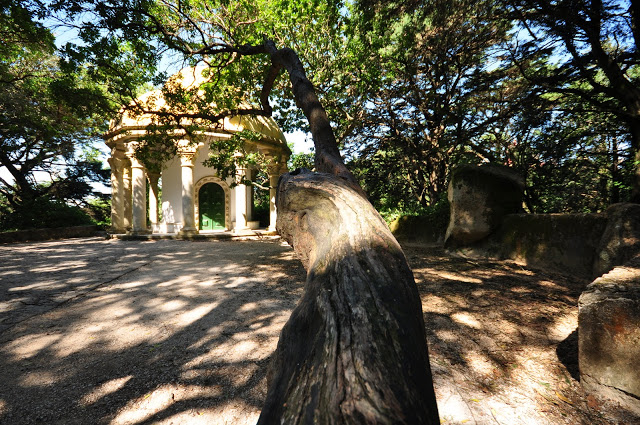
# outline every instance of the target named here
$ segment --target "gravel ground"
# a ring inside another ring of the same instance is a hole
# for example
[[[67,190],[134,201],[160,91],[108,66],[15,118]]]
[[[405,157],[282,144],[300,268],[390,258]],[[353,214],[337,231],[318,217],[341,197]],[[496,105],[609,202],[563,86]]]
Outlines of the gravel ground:
[[[276,239],[256,241],[121,241],[92,238],[35,243],[0,245],[0,424],[255,424],[266,392],[266,368],[280,331],[301,294],[305,273],[289,247]],[[421,292],[441,421],[447,424],[592,424],[640,423],[639,419],[613,404],[584,394],[577,380],[576,340],[577,298],[587,282],[524,268],[512,263],[470,260],[447,256],[440,249],[406,245],[405,250]]]

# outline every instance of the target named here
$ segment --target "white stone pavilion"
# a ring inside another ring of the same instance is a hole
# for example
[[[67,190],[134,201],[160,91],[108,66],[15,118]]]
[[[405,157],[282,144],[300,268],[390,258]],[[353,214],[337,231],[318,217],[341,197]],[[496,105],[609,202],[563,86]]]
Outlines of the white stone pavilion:
[[[272,160],[272,164],[267,171],[270,189],[270,219],[269,230],[275,230],[276,213],[275,202],[275,189],[279,176],[286,171],[286,161],[291,153],[283,134],[273,119],[268,117],[250,115],[226,117],[221,127],[208,129],[197,134],[197,140],[189,140],[185,133],[174,132],[178,155],[162,165],[160,173],[150,171],[133,155],[138,140],[146,134],[146,126],[152,122],[152,115],[134,115],[125,111],[120,118],[111,122],[109,132],[103,136],[111,150],[109,161],[111,168],[112,200],[111,218],[112,222],[111,233],[147,234],[154,233],[188,235],[220,231],[230,231],[241,233],[258,227],[258,222],[253,220],[253,187],[242,184],[234,185],[233,176],[222,181],[215,169],[202,165],[210,155],[209,142],[215,139],[229,139],[234,133],[244,130],[250,130],[261,135],[259,140],[244,146],[246,151],[259,151]],[[198,83],[201,78],[201,68],[187,68],[172,77],[185,87]],[[165,103],[160,90],[154,90],[139,97],[138,101],[161,109]],[[235,179],[251,178],[257,170],[238,168]],[[159,199],[159,182],[161,182],[161,199]],[[150,189],[147,202],[147,182]]]

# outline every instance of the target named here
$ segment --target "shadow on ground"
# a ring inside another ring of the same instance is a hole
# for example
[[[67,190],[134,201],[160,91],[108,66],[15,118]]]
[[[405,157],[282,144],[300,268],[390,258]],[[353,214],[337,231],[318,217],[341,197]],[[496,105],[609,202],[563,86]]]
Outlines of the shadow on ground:
[[[0,246],[3,331],[0,335],[0,422],[8,424],[193,423],[226,423],[255,423],[266,391],[265,377],[267,360],[275,347],[280,330],[301,293],[304,272],[289,248],[277,242],[184,242],[178,241],[132,242],[87,240]]]
[[[616,405],[585,394],[580,385],[577,358],[577,299],[589,282],[583,279],[522,267],[512,262],[471,259],[446,255],[443,249],[409,246],[405,248],[421,294],[434,380],[442,422],[448,424],[466,423],[533,424],[601,424],[640,423],[640,419]]]
[[[266,394],[266,370],[280,331],[301,294],[305,273],[290,248],[277,241],[215,242],[159,241],[107,241],[94,238],[29,244],[0,245],[0,424],[254,424]],[[439,410],[444,424],[595,424],[640,423],[621,409],[585,394],[578,383],[576,350],[577,300],[587,281],[529,269],[510,263],[449,257],[441,249],[406,245],[405,250],[421,294]]]

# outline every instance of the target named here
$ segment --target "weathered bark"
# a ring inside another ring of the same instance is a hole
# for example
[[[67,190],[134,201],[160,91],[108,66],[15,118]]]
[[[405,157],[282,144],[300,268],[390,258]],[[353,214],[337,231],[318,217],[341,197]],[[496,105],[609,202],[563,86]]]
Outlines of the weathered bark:
[[[640,203],[640,118],[630,124],[631,140],[632,147],[634,154],[634,177],[633,181],[631,197],[630,201],[634,203]]]
[[[309,123],[309,127],[314,140],[315,152],[315,167],[317,171],[333,174],[345,180],[351,187],[364,194],[357,182],[342,160],[335,136],[326,112],[319,99],[311,82],[307,77],[302,64],[296,52],[289,48],[276,49],[275,44],[268,39],[265,43],[265,50],[270,54],[272,62],[276,68],[283,68],[287,70],[297,105],[303,112]],[[268,78],[273,77],[268,74]]]
[[[304,295],[283,329],[269,374],[269,391],[258,424],[356,424],[365,423],[388,424],[438,424],[439,420],[430,370],[421,304],[413,276],[400,247],[382,219],[368,201],[341,179],[329,174],[312,173],[305,170],[284,175],[279,182],[277,204],[278,212],[277,227],[280,233],[296,250],[308,272]]]
[[[296,102],[308,119],[315,146],[317,173],[299,170],[280,177],[277,194],[277,230],[293,247],[307,269],[307,280],[303,297],[283,329],[270,369],[268,394],[258,424],[357,424],[362,423],[393,424],[438,424],[439,420],[430,369],[420,298],[410,269],[399,245],[342,160],[329,119],[296,53],[289,48],[277,49],[271,40],[259,47],[243,48],[244,54],[269,53],[272,62],[261,95],[264,110],[269,111],[268,94],[281,68],[288,72]]]

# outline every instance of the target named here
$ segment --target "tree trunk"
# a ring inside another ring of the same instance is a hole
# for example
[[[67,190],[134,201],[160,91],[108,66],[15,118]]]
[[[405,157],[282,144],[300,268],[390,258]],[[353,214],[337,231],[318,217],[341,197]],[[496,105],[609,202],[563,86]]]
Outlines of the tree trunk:
[[[312,173],[305,170],[283,175],[278,186],[277,208],[278,212],[277,227],[280,233],[293,247],[307,269],[307,279],[303,297],[283,329],[268,376],[269,390],[258,424],[430,424],[439,424],[439,420],[429,363],[421,304],[413,276],[400,247],[383,220],[369,202],[341,179],[329,174]]]
[[[621,181],[619,166],[619,150],[618,145],[617,136],[613,135],[611,143],[611,159],[610,166],[611,174],[610,195],[609,204],[614,204],[620,202],[620,188],[619,184]]]
[[[399,245],[342,160],[329,120],[296,53],[290,49],[276,49],[273,42],[267,41],[265,46],[276,69],[281,67],[288,71],[296,102],[308,119],[316,150],[315,167],[321,173],[299,170],[280,177],[277,194],[277,231],[291,244],[308,271],[304,294],[282,331],[268,375],[268,393],[258,424],[440,424],[430,369],[420,298],[410,269]]]
[[[633,183],[630,201],[634,203],[640,203],[640,118],[630,124],[630,129],[632,150],[634,155],[634,168],[633,166],[634,174]]]

